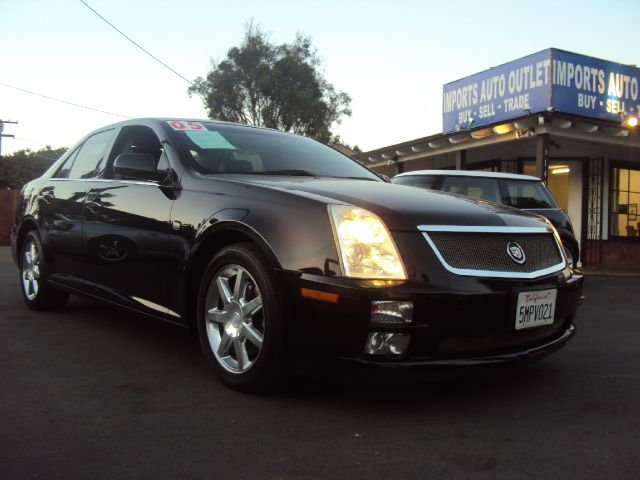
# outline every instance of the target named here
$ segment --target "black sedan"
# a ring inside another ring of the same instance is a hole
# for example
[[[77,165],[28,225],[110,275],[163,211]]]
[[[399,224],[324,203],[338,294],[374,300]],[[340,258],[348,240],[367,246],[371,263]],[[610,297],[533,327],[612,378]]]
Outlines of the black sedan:
[[[267,388],[284,381],[291,365],[412,369],[502,363],[539,358],[565,344],[575,333],[574,318],[581,297],[582,277],[569,267],[553,225],[527,213],[463,197],[390,184],[348,157],[313,140],[271,130],[220,122],[165,119],[138,119],[111,125],[89,134],[62,156],[44,175],[24,186],[11,241],[25,301],[33,309],[63,308],[70,294],[82,294],[179,325],[197,328],[204,354],[222,382],[243,391]]]

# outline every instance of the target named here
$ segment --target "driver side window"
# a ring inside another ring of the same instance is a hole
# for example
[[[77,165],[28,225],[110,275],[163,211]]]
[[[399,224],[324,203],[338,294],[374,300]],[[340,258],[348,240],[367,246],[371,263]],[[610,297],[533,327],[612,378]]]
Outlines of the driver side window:
[[[148,127],[142,126],[130,126],[122,129],[115,143],[109,159],[105,173],[105,178],[112,179],[122,179],[121,176],[113,172],[113,164],[116,158],[121,154],[133,153],[140,154],[149,154],[153,156],[157,166],[161,158],[166,159],[161,143],[154,131]]]

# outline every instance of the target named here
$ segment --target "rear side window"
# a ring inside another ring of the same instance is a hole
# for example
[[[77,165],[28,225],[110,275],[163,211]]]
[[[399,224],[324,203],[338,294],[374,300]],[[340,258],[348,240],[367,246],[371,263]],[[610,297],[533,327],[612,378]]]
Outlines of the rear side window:
[[[447,176],[443,183],[442,190],[448,192],[472,197],[497,203],[501,203],[498,181],[496,179],[488,178],[460,177]]]
[[[68,178],[75,179],[84,179],[97,178],[104,169],[106,152],[108,146],[112,139],[114,134],[114,130],[108,130],[91,136],[85,141],[75,159],[68,174]]]
[[[413,175],[411,176],[403,176],[397,177],[392,179],[392,183],[403,185],[412,186],[427,189],[434,189],[435,186],[438,179],[438,177],[434,175]]]
[[[557,204],[549,192],[540,182],[536,181],[503,180],[503,185],[508,196],[504,200],[504,204],[521,209],[559,208]]]
[[[68,178],[69,173],[72,165],[81,147],[78,147],[72,152],[57,170],[53,177],[56,178]]]

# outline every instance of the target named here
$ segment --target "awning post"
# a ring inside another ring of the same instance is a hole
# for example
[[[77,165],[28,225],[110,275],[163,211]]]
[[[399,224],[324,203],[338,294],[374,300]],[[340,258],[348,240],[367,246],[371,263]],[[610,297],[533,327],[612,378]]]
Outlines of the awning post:
[[[458,150],[455,152],[455,156],[456,170],[465,170],[466,166],[466,150],[462,149],[463,150]]]
[[[540,178],[546,186],[547,185],[548,177],[549,155],[549,145],[550,141],[549,134],[546,133],[538,135],[536,139],[536,176]]]

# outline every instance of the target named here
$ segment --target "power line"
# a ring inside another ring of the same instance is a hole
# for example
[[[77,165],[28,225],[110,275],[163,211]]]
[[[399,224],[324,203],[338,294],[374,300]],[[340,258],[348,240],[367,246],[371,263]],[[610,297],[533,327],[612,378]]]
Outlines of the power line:
[[[50,157],[38,154],[30,150],[29,151],[25,151],[26,156],[29,157],[34,157],[50,161],[55,161],[58,159],[56,158]],[[4,156],[5,158],[11,156],[9,155],[14,155],[18,153],[19,151],[17,152],[13,152],[9,154]]]
[[[46,146],[50,146],[50,144],[46,144],[21,137],[14,136],[15,141],[16,140],[19,140],[23,142],[32,143],[30,144],[38,145],[46,147]]]
[[[193,82],[182,75],[162,61],[140,45],[119,29],[116,27],[104,17],[89,5],[83,0],[80,0],[82,3],[108,25],[119,33],[129,41],[153,59],[162,65],[176,75],[190,84],[190,85],[194,86]]]
[[[50,157],[38,154],[32,151],[28,151],[27,155],[51,161],[54,161],[58,159],[56,158]]]
[[[8,155],[14,154],[20,151],[25,151],[26,155],[53,161],[57,160],[57,158],[51,157],[38,153],[29,147],[25,149],[21,149],[17,151],[11,152],[13,153]],[[23,138],[15,136],[14,135],[12,139],[43,146],[48,148],[44,148],[37,151],[39,152],[43,150],[57,150],[59,149],[53,148],[48,144],[44,144],[40,142],[37,142]],[[66,152],[69,148],[64,147]]]
[[[49,149],[54,150],[57,148],[53,148],[51,143],[45,143],[39,142],[21,137],[17,136],[14,136],[14,139],[17,140],[35,145],[38,145],[42,147],[49,147]]]
[[[44,98],[50,100],[77,107],[101,113],[107,114],[124,118],[133,118],[128,116],[99,109],[82,105],[53,97],[39,93],[35,92],[11,85],[1,82],[0,81],[0,85],[20,91],[26,93]]]

